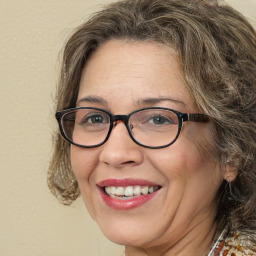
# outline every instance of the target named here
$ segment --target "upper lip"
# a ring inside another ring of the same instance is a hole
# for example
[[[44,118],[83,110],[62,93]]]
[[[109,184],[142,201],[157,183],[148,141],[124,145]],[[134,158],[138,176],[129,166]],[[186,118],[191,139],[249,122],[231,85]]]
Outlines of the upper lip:
[[[97,183],[98,186],[103,187],[114,186],[119,187],[136,186],[157,186],[161,187],[160,185],[154,182],[149,181],[141,179],[127,178],[125,179],[106,179],[101,181]]]

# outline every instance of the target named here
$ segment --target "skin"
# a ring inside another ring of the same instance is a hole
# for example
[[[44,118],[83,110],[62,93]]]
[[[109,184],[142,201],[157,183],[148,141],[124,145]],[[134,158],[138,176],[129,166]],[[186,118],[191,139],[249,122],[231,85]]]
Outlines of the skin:
[[[132,141],[123,123],[119,122],[112,131],[109,140],[102,146],[88,149],[71,146],[71,162],[76,177],[86,206],[91,216],[98,224],[105,235],[114,242],[126,245],[126,255],[164,255],[169,256],[194,255],[198,256],[207,254],[211,246],[216,228],[214,221],[216,211],[215,196],[224,177],[220,167],[209,154],[212,143],[210,133],[210,123],[186,122],[178,139],[173,145],[160,149],[150,149],[139,146]],[[172,48],[153,43],[112,40],[99,47],[86,63],[81,79],[77,106],[89,106],[105,109],[114,114],[127,114],[139,108],[153,106],[167,107],[186,113],[199,113],[188,92],[180,69],[177,55]],[[110,207],[105,204],[99,194],[96,184],[105,179],[124,179],[127,178],[142,179],[160,184],[162,188],[158,191],[157,195],[145,204],[130,210],[117,210]],[[172,99],[149,103],[141,102],[146,98],[164,98]],[[95,97],[96,101],[81,100],[86,97]]]

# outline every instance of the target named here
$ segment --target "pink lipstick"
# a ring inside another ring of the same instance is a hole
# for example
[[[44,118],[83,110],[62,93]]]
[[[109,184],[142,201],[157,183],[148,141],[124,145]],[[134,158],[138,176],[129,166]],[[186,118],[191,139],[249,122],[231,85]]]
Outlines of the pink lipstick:
[[[133,179],[109,179],[101,181],[97,184],[102,198],[105,203],[110,207],[119,210],[127,210],[135,208],[140,206],[152,199],[158,192],[161,187],[157,184],[145,180]]]

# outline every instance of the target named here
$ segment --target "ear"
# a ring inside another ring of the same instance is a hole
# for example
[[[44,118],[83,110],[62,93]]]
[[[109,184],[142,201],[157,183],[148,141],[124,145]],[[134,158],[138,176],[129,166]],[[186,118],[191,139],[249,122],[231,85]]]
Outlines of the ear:
[[[238,172],[236,167],[232,166],[227,164],[224,169],[223,174],[223,179],[227,181],[227,182],[231,182],[234,181],[237,176],[237,174]]]

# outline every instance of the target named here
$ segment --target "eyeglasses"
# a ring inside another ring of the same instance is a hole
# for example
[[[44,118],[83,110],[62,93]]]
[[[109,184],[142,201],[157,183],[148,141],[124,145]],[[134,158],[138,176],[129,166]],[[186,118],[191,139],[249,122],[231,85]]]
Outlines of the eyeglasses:
[[[176,141],[182,129],[183,122],[187,121],[200,122],[206,122],[209,120],[208,116],[201,114],[192,114],[182,113],[172,109],[157,107],[152,107],[139,109],[127,115],[114,115],[107,111],[102,109],[89,107],[77,107],[56,112],[56,118],[59,124],[60,131],[63,137],[72,144],[81,147],[88,148],[97,147],[104,144],[108,139],[112,130],[118,122],[116,121],[121,121],[124,123],[131,138],[134,142],[141,146],[154,149],[168,147]]]

